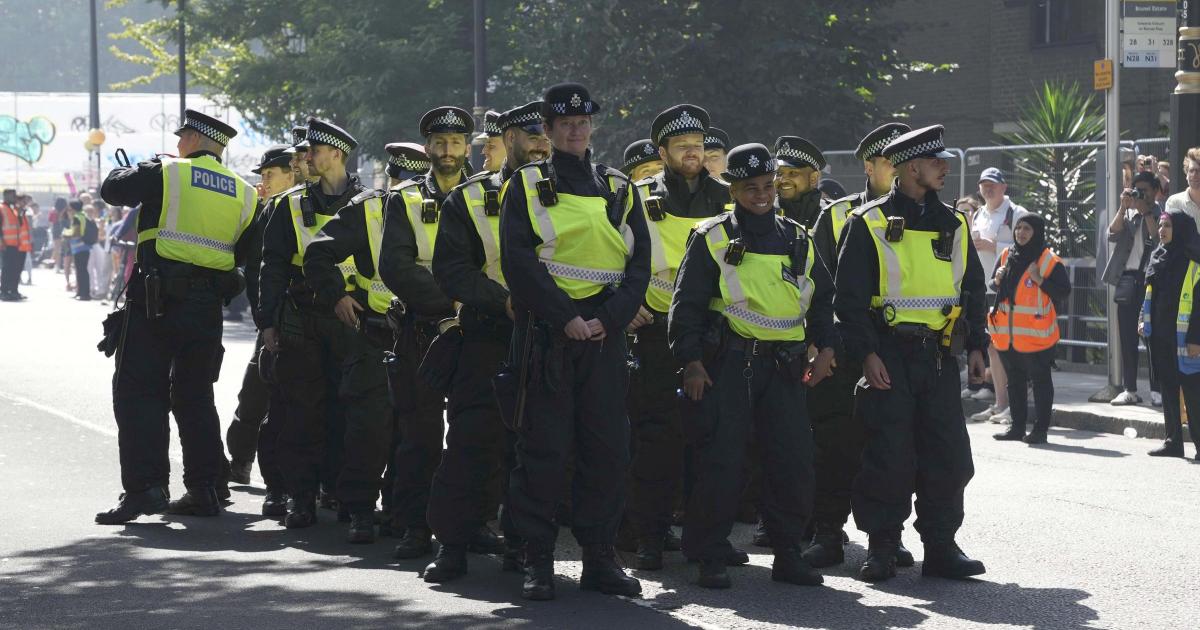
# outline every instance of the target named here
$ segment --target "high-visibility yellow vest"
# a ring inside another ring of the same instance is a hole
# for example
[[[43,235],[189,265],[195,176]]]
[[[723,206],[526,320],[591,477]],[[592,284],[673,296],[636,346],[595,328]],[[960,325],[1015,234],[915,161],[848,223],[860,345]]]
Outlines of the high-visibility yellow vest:
[[[879,268],[879,295],[872,296],[871,307],[882,309],[886,323],[890,326],[901,324],[920,324],[934,330],[941,330],[948,324],[951,309],[960,303],[961,287],[967,261],[969,228],[962,213],[954,212],[959,225],[953,234],[949,260],[939,259],[934,253],[934,244],[940,237],[939,232],[905,229],[900,242],[889,242],[886,238],[887,219],[879,205],[869,205],[858,212],[867,227],[876,248]]]
[[[547,208],[540,202],[535,183],[542,178],[541,171],[535,164],[521,168],[506,184],[506,192],[511,184],[525,194],[532,228],[541,241],[535,248],[536,254],[556,283],[571,299],[584,299],[597,294],[608,286],[618,284],[624,279],[624,270],[634,245],[633,234],[628,225],[629,214],[633,209],[633,191],[629,190],[619,225],[615,227],[609,222],[606,201],[603,197],[583,196],[557,192],[557,204]],[[632,186],[628,180],[610,173],[607,177],[609,189],[615,193],[621,186]]]
[[[1190,261],[1180,291],[1180,297],[1176,320],[1176,332],[1177,360],[1180,371],[1186,374],[1200,373],[1200,357],[1188,357],[1187,351],[1186,337],[1190,323],[1190,318],[1195,292],[1200,281],[1200,264],[1194,261]],[[1143,306],[1143,316],[1144,334],[1148,339],[1152,332],[1151,311],[1152,285],[1146,284]]]
[[[302,200],[307,194],[307,185],[293,190],[288,196],[289,209],[297,242],[296,251],[292,256],[291,263],[296,266],[302,268],[305,253],[308,247],[318,235],[326,223],[333,219],[335,215],[327,215],[319,213],[314,213],[315,225],[310,227],[303,224]],[[347,290],[352,290],[355,285],[354,277],[358,274],[352,256],[337,265],[345,280]]]
[[[655,218],[646,213],[646,222],[651,244],[651,273],[646,295],[646,304],[655,311],[662,313],[668,313],[676,278],[686,247],[689,236],[700,220],[695,218],[680,217],[667,212],[664,207],[663,216]],[[640,198],[645,212],[646,200],[651,197],[650,185],[639,184]]]
[[[1019,352],[1028,353],[1041,351],[1053,347],[1060,339],[1056,310],[1052,300],[1032,279],[1027,270],[1021,270],[1021,276],[1012,304],[1006,299],[997,303],[996,308],[988,317],[988,329],[992,342],[998,350],[1004,351],[1012,348]],[[1062,260],[1047,248],[1039,258],[1037,264],[1042,277],[1047,278],[1056,265],[1060,265]],[[1011,248],[1004,248],[998,265],[1003,266],[1010,257]]]
[[[386,314],[394,295],[383,282],[380,276],[380,256],[383,230],[384,212],[383,196],[373,196],[363,201],[364,216],[374,276],[368,279],[361,273],[355,273],[354,278],[355,284],[366,292],[368,300],[368,307],[373,311],[379,314]]]
[[[797,261],[803,268],[802,274],[792,274],[793,262],[791,255],[774,255],[745,252],[739,265],[731,265],[725,260],[732,232],[736,238],[738,231],[734,214],[724,214],[701,223],[698,233],[703,232],[711,255],[720,270],[720,297],[710,300],[710,308],[721,313],[732,330],[742,337],[767,341],[805,341],[804,323],[814,290],[811,273],[815,258],[811,245],[807,247],[804,261]],[[789,220],[777,219],[794,229],[794,238],[809,239],[803,227]]]
[[[500,264],[499,212],[489,215],[486,209],[487,192],[498,190],[493,179],[493,176],[471,180],[463,186],[461,190],[468,214],[481,242],[485,257],[483,271],[489,278],[503,286],[507,287]]]
[[[163,194],[158,226],[138,232],[138,244],[154,239],[156,253],[163,258],[221,271],[230,271],[235,267],[234,246],[253,219],[257,196],[255,189],[212,156],[203,155],[195,158],[163,158],[162,163]]]
[[[423,212],[423,206],[426,201],[419,182],[411,182],[395,191],[401,195],[417,246],[417,252],[416,263],[427,268],[431,268],[440,212],[440,203],[432,199],[433,209],[432,214]]]
[[[839,243],[843,228],[851,211],[862,204],[862,194],[859,194],[846,197],[836,200],[824,210],[830,215],[834,240],[835,244]]]

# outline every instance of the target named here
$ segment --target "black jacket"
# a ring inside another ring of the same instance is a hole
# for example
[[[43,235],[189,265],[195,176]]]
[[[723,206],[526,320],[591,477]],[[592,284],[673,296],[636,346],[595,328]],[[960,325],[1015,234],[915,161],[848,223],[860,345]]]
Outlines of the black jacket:
[[[386,207],[380,257],[380,276],[384,283],[406,306],[409,312],[423,318],[438,319],[453,315],[453,304],[437,285],[431,271],[417,263],[418,251],[415,235],[400,193],[396,190]],[[423,197],[443,203],[447,194],[440,190],[433,174],[426,174],[409,180],[404,187],[417,186],[421,189]],[[443,229],[439,217],[438,234]]]
[[[715,216],[725,211],[725,205],[731,202],[728,184],[709,175],[706,171],[702,170],[699,176],[699,184],[695,192],[689,190],[686,180],[666,168],[663,172],[636,182],[638,186],[648,185],[650,195],[663,198],[666,212],[679,217],[692,218],[706,218]]]
[[[815,188],[803,194],[796,200],[789,201],[779,200],[779,204],[785,216],[811,230],[815,225],[822,210],[822,196],[820,191]]]
[[[452,190],[443,202],[433,259],[432,272],[437,284],[448,297],[463,304],[464,309],[472,309],[492,318],[507,318],[506,304],[510,292],[505,286],[489,278],[483,270],[486,260],[482,241],[465,202],[463,188],[470,183],[480,182],[486,190],[497,191],[512,173],[506,166],[502,171],[477,175]]]

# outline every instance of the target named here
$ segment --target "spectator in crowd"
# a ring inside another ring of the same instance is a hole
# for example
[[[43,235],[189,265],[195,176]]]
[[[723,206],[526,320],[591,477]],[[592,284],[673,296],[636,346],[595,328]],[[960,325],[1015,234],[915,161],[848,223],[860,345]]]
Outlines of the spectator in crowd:
[[[104,300],[107,296],[108,288],[111,277],[111,266],[107,249],[106,229],[107,225],[105,218],[100,215],[100,209],[93,205],[85,208],[85,213],[89,221],[96,226],[96,239],[91,243],[88,262],[88,273],[91,290],[91,298]]]
[[[1195,147],[1188,150],[1183,162],[1186,179],[1186,187],[1178,193],[1170,196],[1166,201],[1165,208],[1167,212],[1176,210],[1185,212],[1200,224],[1200,147]]]
[[[1144,270],[1151,254],[1158,243],[1158,209],[1154,199],[1159,186],[1158,178],[1151,172],[1140,172],[1132,178],[1132,187],[1122,191],[1119,208],[1108,227],[1111,254],[1102,276],[1105,283],[1115,286],[1114,300],[1117,306],[1118,332],[1122,365],[1122,392],[1112,399],[1112,405],[1130,405],[1143,402],[1137,394],[1137,373],[1139,360],[1137,327],[1145,285]],[[1161,406],[1161,397],[1151,383],[1151,399],[1153,404]]]
[[[76,286],[76,294],[75,299],[88,302],[91,298],[91,286],[88,265],[92,246],[97,240],[97,227],[88,214],[94,213],[94,206],[88,205],[80,207],[71,220],[71,227],[69,232],[64,232],[64,236],[70,236],[70,249],[75,270]],[[77,207],[72,203],[72,210]],[[82,203],[82,195],[78,203]]]
[[[1007,183],[1003,172],[999,168],[991,167],[982,171],[978,184],[979,193],[985,203],[973,218],[971,229],[974,244],[984,270],[989,272],[995,268],[999,253],[1014,245],[1013,228],[1016,220],[1028,211],[1013,202],[1007,194]],[[992,383],[994,391],[984,388],[970,394],[971,398],[982,401],[995,400],[988,408],[969,417],[974,423],[986,420],[1006,424],[1011,422],[1006,374],[996,347],[989,347],[988,353],[989,367],[985,378]],[[995,291],[988,286],[988,302],[990,307],[995,301]]]
[[[61,219],[67,214],[68,203],[66,199],[62,197],[57,197],[54,202],[54,205],[49,217],[52,243],[51,262],[51,266],[57,271],[62,270],[62,234],[64,227]]]
[[[1166,161],[1158,161],[1156,165],[1156,171],[1160,184],[1160,192],[1157,201],[1160,206],[1164,206],[1165,202],[1171,195],[1171,182],[1170,178],[1171,174],[1170,170],[1171,166],[1170,162]]]
[[[1183,432],[1181,421],[1180,386],[1183,391],[1183,397],[1192,413],[1200,417],[1200,324],[1196,323],[1200,317],[1200,299],[1195,299],[1195,292],[1200,281],[1200,239],[1194,218],[1182,211],[1172,210],[1161,217],[1158,226],[1160,244],[1154,251],[1146,270],[1146,288],[1141,332],[1147,338],[1151,358],[1162,387],[1166,438],[1162,446],[1149,452],[1151,456],[1184,457]],[[1200,431],[1193,428],[1199,423],[1189,423],[1192,440],[1198,447],[1197,460],[1200,460]]]
[[[73,227],[76,222],[77,216],[83,212],[83,203],[78,199],[70,201],[65,211],[60,214],[60,220],[62,240],[61,252],[62,256],[62,269],[66,279],[66,291],[75,290],[73,270],[75,251],[82,242],[80,237],[74,235]]]
[[[33,234],[32,232],[34,253],[32,257],[35,264],[39,264],[45,259],[49,252],[50,234],[50,213],[41,211],[39,203],[34,202],[30,204],[31,216],[33,223]]]
[[[1154,174],[1156,174],[1157,170],[1156,168],[1157,160],[1155,156],[1151,155],[1138,155],[1136,161],[1136,173],[1147,172]]]

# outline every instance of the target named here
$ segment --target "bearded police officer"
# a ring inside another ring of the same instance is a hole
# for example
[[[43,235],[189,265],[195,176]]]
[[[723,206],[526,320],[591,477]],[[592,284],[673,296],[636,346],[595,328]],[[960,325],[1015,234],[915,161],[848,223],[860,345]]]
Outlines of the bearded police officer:
[[[404,182],[420,175],[426,174],[430,169],[431,164],[423,146],[419,144],[410,142],[398,142],[385,145],[385,149],[389,155],[386,172],[389,179],[388,188],[394,189]]]
[[[576,463],[572,484],[572,531],[584,550],[580,588],[630,596],[641,594],[640,582],[626,575],[616,561],[613,545],[621,517],[629,444],[629,425],[622,395],[628,379],[624,330],[638,313],[648,285],[650,248],[638,192],[622,173],[591,161],[592,116],[601,110],[583,85],[568,83],[551,86],[543,96],[542,113],[553,148],[551,159],[523,167],[505,184],[500,229],[503,271],[511,292],[521,348],[527,335],[532,335],[524,407],[517,444],[517,465],[511,476],[509,506],[516,531],[526,542],[524,598],[542,600],[554,598],[555,503],[565,494],[567,460],[574,447]]]
[[[835,304],[850,361],[862,361],[866,387],[855,394],[867,429],[861,469],[854,481],[852,503],[856,524],[869,535],[869,555],[858,575],[865,581],[881,581],[894,576],[900,530],[911,509],[911,495],[916,491],[917,529],[925,546],[923,575],[961,578],[985,573],[983,564],[964,555],[954,541],[962,522],[964,489],[974,473],[970,445],[958,393],[960,386],[956,355],[965,344],[971,380],[982,378],[986,337],[983,272],[969,235],[968,219],[938,199],[949,168],[940,125],[910,131],[892,140],[881,152],[898,170],[892,191],[852,212],[841,239]]]
[[[111,205],[142,206],[138,221],[137,266],[130,280],[122,331],[110,330],[105,345],[117,353],[113,393],[124,492],[115,508],[95,515],[97,524],[120,524],[144,514],[162,513],[216,516],[220,510],[216,487],[223,459],[219,420],[214,404],[213,383],[218,379],[222,353],[222,303],[243,290],[235,266],[244,261],[252,240],[247,233],[258,200],[254,189],[219,160],[235,130],[224,122],[188,109],[182,126],[177,130],[179,158],[159,158],[111,171],[101,187],[101,197]],[[185,496],[168,504],[169,460],[169,417],[173,413],[178,424],[183,452]]]
[[[623,163],[620,170],[635,182],[655,175],[662,172],[664,166],[657,147],[650,139],[642,139],[634,142],[627,146],[623,155]]]
[[[483,170],[491,172],[499,172],[503,167],[506,161],[505,148],[499,123],[502,114],[494,110],[488,110],[484,118],[482,131],[476,138],[476,142],[481,143],[484,161]]]
[[[698,220],[720,214],[729,200],[728,185],[710,176],[704,167],[704,139],[710,117],[705,109],[683,103],[662,111],[652,123],[651,134],[666,170],[636,183],[643,203],[651,246],[651,277],[644,304],[629,330],[635,335],[632,351],[638,365],[638,378],[631,381],[628,403],[633,440],[631,470],[631,496],[626,510],[638,539],[636,568],[646,570],[662,569],[663,553],[683,475],[684,433],[676,392],[679,386],[678,367],[668,347],[666,326],[676,274],[689,236]]]
[[[815,225],[821,210],[822,197],[818,185],[821,171],[826,163],[820,149],[806,139],[796,136],[781,136],[775,143],[774,152],[779,162],[779,168],[776,178],[780,206],[784,215],[811,230]]]
[[[762,144],[745,144],[731,150],[724,179],[730,181],[735,210],[702,222],[686,248],[671,305],[669,331],[672,352],[684,366],[683,391],[698,407],[695,417],[698,447],[695,484],[686,513],[683,540],[685,554],[701,559],[699,586],[728,589],[730,581],[726,568],[727,541],[737,509],[748,442],[753,431],[764,478],[760,509],[768,533],[774,544],[773,580],[803,585],[819,585],[823,578],[801,558],[800,542],[812,505],[812,436],[805,404],[805,381],[814,386],[828,375],[839,341],[832,319],[833,282],[803,226],[774,212],[776,161]],[[807,355],[808,344],[819,349],[810,368]]]
[[[719,178],[726,168],[726,154],[731,145],[727,132],[715,126],[710,126],[706,132],[704,141],[705,151],[705,170],[713,177]]]
[[[513,311],[500,262],[499,237],[500,206],[499,193],[505,181],[522,165],[549,157],[549,141],[541,127],[540,102],[535,102],[504,112],[498,123],[506,149],[506,161],[501,171],[480,173],[450,192],[443,204],[432,269],[438,284],[449,297],[462,304],[458,316],[461,346],[447,397],[447,424],[446,449],[431,486],[427,520],[440,545],[437,555],[422,575],[426,582],[446,582],[467,573],[466,550],[496,512],[488,492],[496,479],[508,480],[503,474],[507,438],[490,382],[507,352],[512,332]]]
[[[396,318],[402,325],[396,333],[396,371],[391,376],[397,404],[398,445],[393,458],[392,527],[405,530],[393,553],[397,559],[413,559],[431,552],[431,532],[426,518],[431,480],[442,456],[444,396],[416,376],[417,368],[438,331],[438,321],[454,316],[454,306],[437,285],[430,270],[440,221],[441,207],[449,191],[462,182],[469,134],[474,130],[474,121],[464,109],[444,105],[426,112],[420,120],[420,132],[426,139],[425,150],[431,162],[430,170],[395,189],[401,203],[388,205],[380,257],[380,276],[386,285],[404,305],[404,316]],[[499,551],[500,541],[491,539],[488,546]]]

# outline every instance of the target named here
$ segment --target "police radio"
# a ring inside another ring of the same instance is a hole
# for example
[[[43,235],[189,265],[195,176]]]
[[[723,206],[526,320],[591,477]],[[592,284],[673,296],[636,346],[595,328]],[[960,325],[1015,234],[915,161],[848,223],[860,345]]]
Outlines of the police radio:
[[[646,199],[645,204],[647,215],[651,220],[656,222],[661,221],[665,218],[665,213],[663,206],[662,198],[658,196],[651,196]]]
[[[905,218],[901,216],[892,216],[887,218],[887,225],[885,231],[885,237],[886,241],[896,243],[902,241],[905,228]]]
[[[423,199],[421,206],[421,221],[425,224],[433,224],[438,222],[439,211],[437,202],[435,200],[427,199]]]
[[[793,239],[791,246],[791,271],[794,276],[798,277],[803,275],[808,253],[808,239],[806,234],[802,229],[798,229],[796,238]]]
[[[544,178],[537,181],[535,185],[540,203],[545,207],[550,207],[557,204],[558,199],[555,187],[553,181],[548,178]]]
[[[302,218],[302,223],[304,227],[316,227],[317,224],[315,216],[315,212],[312,207],[311,200],[307,195],[300,197],[300,202]]]
[[[728,246],[724,255],[724,261],[731,266],[736,266],[740,265],[747,250],[745,242],[739,237],[730,241]]]
[[[934,253],[935,257],[941,260],[949,261],[952,257],[953,239],[953,231],[943,230],[939,235],[938,239],[934,244]]]
[[[484,214],[489,217],[498,216],[500,212],[499,191],[493,190],[488,190],[484,192]]]

